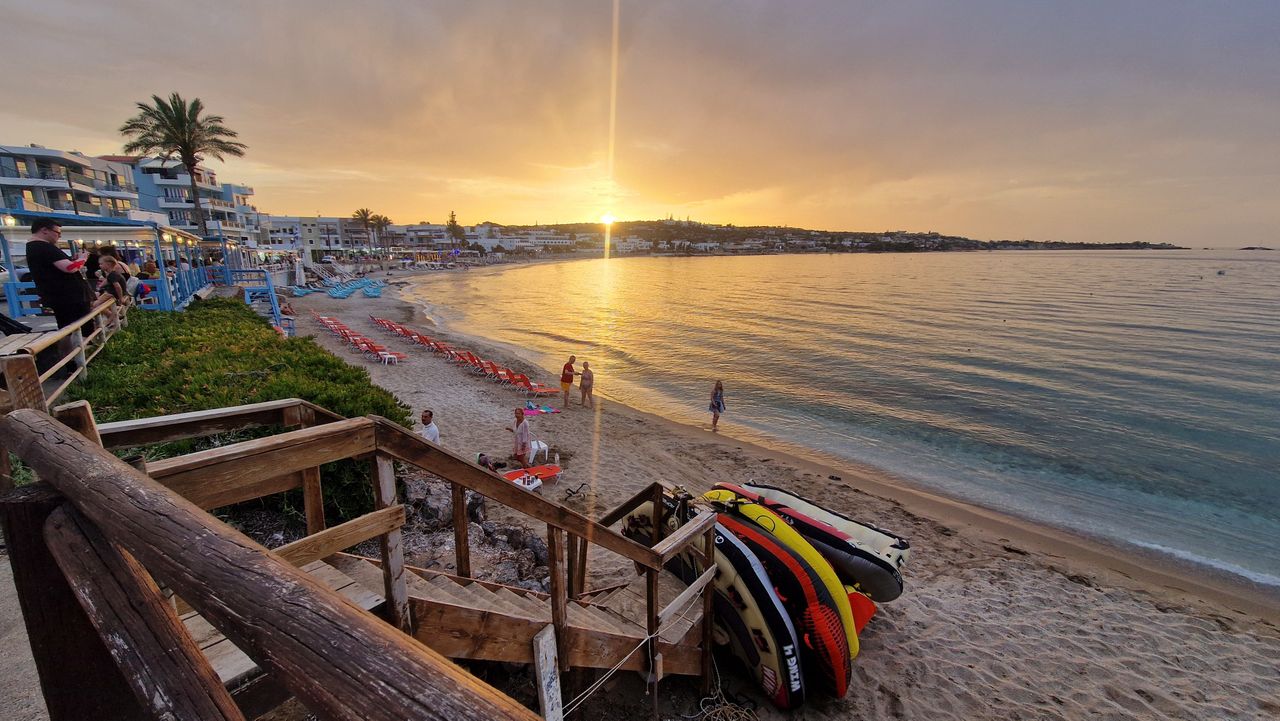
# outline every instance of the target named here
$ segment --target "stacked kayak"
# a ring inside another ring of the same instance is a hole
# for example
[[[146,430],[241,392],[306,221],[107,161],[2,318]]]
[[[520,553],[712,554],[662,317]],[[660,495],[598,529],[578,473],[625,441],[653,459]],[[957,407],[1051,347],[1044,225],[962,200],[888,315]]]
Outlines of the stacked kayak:
[[[909,559],[909,544],[899,536],[827,510],[803,498],[772,486],[719,484],[702,497],[720,511],[715,533],[717,575],[714,582],[715,638],[745,664],[770,701],[780,709],[797,708],[813,690],[822,690],[842,698],[849,690],[853,660],[859,652],[858,635],[876,610],[875,603],[896,599],[902,592],[901,566]],[[626,518],[623,533],[646,544],[653,538],[653,504],[644,504]],[[669,569],[688,583],[700,576],[702,562],[689,551],[674,560]],[[676,499],[663,497],[664,536],[683,524]]]

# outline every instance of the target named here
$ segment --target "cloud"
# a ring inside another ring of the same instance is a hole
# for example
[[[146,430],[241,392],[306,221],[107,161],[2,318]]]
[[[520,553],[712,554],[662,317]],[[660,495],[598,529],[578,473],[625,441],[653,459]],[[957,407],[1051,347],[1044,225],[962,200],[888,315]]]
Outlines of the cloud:
[[[10,73],[1,142],[118,152],[117,128],[138,100],[175,90],[202,99],[241,133],[251,155],[227,163],[222,175],[256,185],[258,206],[274,212],[342,213],[365,205],[396,218],[439,218],[455,209],[464,220],[523,222],[595,218],[607,207],[625,218],[692,214],[705,220],[854,229],[912,228],[988,237],[1050,237],[1074,240],[1193,239],[1215,226],[1228,236],[1276,226],[1280,163],[1273,118],[1280,117],[1280,5],[1242,1],[1219,7],[1169,2],[1103,3],[944,2],[850,3],[839,0],[622,3],[615,178],[607,178],[611,3],[594,1],[427,3],[252,2],[186,3],[122,0],[108,4],[47,0],[6,9],[10,55],[40,59],[40,72]]]

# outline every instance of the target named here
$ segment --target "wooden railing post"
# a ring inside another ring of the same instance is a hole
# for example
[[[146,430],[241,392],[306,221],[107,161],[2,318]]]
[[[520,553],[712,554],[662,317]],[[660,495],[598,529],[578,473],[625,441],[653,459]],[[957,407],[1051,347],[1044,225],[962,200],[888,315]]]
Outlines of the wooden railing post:
[[[131,721],[141,716],[141,711],[129,686],[82,608],[46,546],[42,530],[47,519],[65,500],[48,484],[38,483],[12,491],[0,499],[0,512],[16,591],[50,721],[82,721],[86,719],[102,719],[106,721]]]
[[[103,445],[90,405],[87,401],[81,400],[53,407],[51,414],[54,418],[81,434],[97,445]]]
[[[702,590],[703,597],[702,620],[702,666],[703,688],[704,694],[710,694],[712,685],[713,665],[712,647],[713,643],[713,621],[715,589],[713,585],[709,585]],[[715,567],[715,528],[713,527],[706,532],[704,542],[704,556],[706,568]]]
[[[565,630],[567,615],[567,592],[565,580],[564,555],[564,531],[551,524],[547,524],[547,536],[550,590],[552,611],[552,622],[556,633],[558,648],[567,649]],[[563,652],[559,656],[562,670],[568,671],[568,654]]]
[[[411,634],[412,626],[408,606],[407,586],[405,578],[402,531],[398,528],[379,537],[384,579],[384,587],[389,623]],[[374,490],[375,510],[381,510],[397,503],[395,482],[394,463],[389,455],[378,453],[375,457]]]
[[[659,627],[658,575],[656,570],[650,568],[645,570],[646,578],[646,626],[648,639],[646,643],[646,651],[649,662],[648,691],[652,699],[654,720],[657,721],[659,712],[658,688],[662,675],[662,658],[658,650],[657,634]]]
[[[305,520],[308,535],[317,533],[326,529],[323,494],[319,466],[301,470]]]
[[[450,482],[453,526],[455,546],[455,566],[457,575],[468,578],[472,578],[469,553],[469,520],[466,506],[465,487],[459,484]]]
[[[579,594],[585,591],[586,587],[586,578],[588,562],[589,544],[585,537],[578,537],[580,548],[578,559],[578,566],[575,572],[575,584]]]
[[[663,501],[664,495],[662,485],[655,483],[652,487],[651,495],[653,526],[653,536],[650,546],[656,545],[666,536],[666,528],[665,517],[663,513],[664,507]]]
[[[578,599],[582,589],[577,585],[577,573],[579,562],[580,547],[579,542],[580,538],[576,535],[570,532],[567,536],[567,594],[570,599]]]

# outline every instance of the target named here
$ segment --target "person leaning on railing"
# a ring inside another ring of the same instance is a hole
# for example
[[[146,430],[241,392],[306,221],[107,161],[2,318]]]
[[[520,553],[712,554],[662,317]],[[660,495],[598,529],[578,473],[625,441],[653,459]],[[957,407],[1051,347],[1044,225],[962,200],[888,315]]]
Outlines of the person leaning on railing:
[[[56,245],[62,233],[60,224],[50,219],[37,219],[31,226],[31,238],[26,246],[26,253],[32,278],[43,305],[53,310],[59,328],[64,328],[90,312],[92,295],[89,286],[81,272],[88,255],[82,251],[73,259]]]

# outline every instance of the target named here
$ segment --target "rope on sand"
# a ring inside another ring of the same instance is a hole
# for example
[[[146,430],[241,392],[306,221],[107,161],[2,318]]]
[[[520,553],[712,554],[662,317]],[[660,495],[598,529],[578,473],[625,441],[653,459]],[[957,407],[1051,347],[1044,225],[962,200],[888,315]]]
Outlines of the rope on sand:
[[[713,670],[715,678],[715,684],[711,694],[700,700],[700,711],[693,716],[681,716],[686,719],[701,721],[758,721],[758,717],[754,710],[729,701],[724,694],[717,666],[713,657]]]

